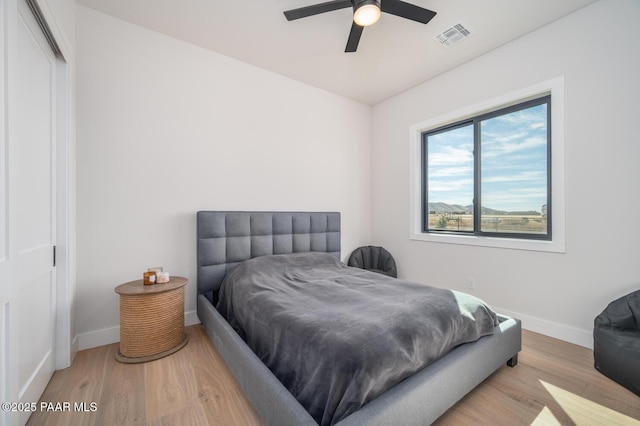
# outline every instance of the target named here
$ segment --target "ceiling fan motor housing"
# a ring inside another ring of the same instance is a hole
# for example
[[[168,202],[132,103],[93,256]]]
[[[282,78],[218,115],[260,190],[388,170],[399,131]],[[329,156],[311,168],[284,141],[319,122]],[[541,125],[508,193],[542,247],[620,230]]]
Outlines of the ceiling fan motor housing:
[[[374,5],[378,7],[379,9],[381,6],[381,0],[352,0],[354,10],[355,10],[365,5]]]

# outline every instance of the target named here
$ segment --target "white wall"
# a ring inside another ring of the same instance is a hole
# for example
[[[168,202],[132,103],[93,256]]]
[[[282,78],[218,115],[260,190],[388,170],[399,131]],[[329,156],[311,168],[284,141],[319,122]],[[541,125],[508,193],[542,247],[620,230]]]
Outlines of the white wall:
[[[121,283],[140,278],[147,267],[162,266],[171,273],[188,277],[186,310],[191,313],[189,320],[194,321],[196,274],[195,212],[202,209],[233,210],[317,210],[342,212],[342,256],[369,240],[371,229],[370,210],[370,107],[349,100],[82,7],[77,7],[77,104],[78,108],[77,197],[77,228],[78,252],[76,317],[81,349],[117,341],[119,320],[118,301],[114,288]]]
[[[372,134],[373,241],[386,247],[395,255],[400,275],[413,280],[466,291],[466,277],[477,279],[477,294],[498,309],[522,318],[524,327],[590,347],[593,320],[611,301],[640,287],[640,221],[636,219],[640,206],[640,179],[638,129],[638,103],[640,99],[640,2],[632,0],[603,0],[373,107]],[[554,78],[565,76],[565,178],[566,200],[566,253],[560,254],[443,244],[409,240],[409,127],[414,124]]]

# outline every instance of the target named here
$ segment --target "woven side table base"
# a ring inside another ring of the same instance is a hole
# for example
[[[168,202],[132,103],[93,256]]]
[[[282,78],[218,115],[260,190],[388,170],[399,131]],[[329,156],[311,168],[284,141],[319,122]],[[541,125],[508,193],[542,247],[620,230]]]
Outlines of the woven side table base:
[[[184,338],[177,346],[166,351],[153,355],[142,357],[129,357],[122,355],[120,349],[116,352],[115,359],[122,363],[134,364],[135,363],[142,363],[156,360],[170,355],[178,351],[184,347],[188,343],[189,339],[189,335],[185,333]]]
[[[186,278],[178,277],[173,277],[169,283],[144,286],[140,280],[124,284],[115,289],[120,295],[120,347],[115,357],[118,361],[126,363],[141,363],[165,357],[177,351],[186,345],[189,339],[184,329],[184,286],[187,282]]]

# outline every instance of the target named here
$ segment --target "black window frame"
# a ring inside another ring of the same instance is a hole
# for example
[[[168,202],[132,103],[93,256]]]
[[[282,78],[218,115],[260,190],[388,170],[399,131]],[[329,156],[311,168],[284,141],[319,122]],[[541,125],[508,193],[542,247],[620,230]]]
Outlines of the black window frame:
[[[552,241],[552,151],[551,110],[552,106],[551,95],[548,94],[486,112],[439,127],[421,132],[421,216],[422,232],[429,234],[443,234],[466,235],[515,239]],[[547,234],[507,232],[493,232],[481,230],[481,152],[482,146],[480,134],[482,121],[537,106],[547,104],[547,199],[546,204]],[[456,129],[473,124],[474,142],[473,153],[474,172],[473,231],[445,230],[435,230],[428,227],[429,214],[428,209],[428,178],[427,174],[428,144],[428,136]]]

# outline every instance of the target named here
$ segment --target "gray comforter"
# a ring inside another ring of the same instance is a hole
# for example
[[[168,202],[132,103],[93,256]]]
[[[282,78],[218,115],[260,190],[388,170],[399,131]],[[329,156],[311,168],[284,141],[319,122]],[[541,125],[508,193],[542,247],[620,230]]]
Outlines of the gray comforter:
[[[456,346],[492,333],[498,322],[495,313],[480,300],[467,294],[399,280],[371,272],[347,266],[331,255],[323,253],[300,253],[289,255],[262,256],[241,263],[225,278],[221,288],[217,308],[256,354],[319,424],[331,426],[402,380],[438,359]]]

